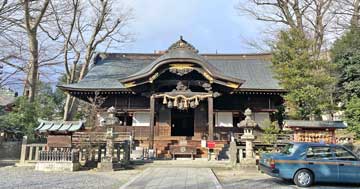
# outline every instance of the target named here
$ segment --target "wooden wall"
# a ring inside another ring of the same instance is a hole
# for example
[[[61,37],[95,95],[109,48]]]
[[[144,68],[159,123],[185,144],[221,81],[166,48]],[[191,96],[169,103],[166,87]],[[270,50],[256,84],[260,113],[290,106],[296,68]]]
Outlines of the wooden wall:
[[[255,112],[258,110],[263,110],[272,111],[279,105],[282,103],[282,98],[278,95],[262,95],[256,94],[252,95],[238,94],[223,94],[223,95],[214,99],[214,111],[223,111],[244,112],[246,108],[251,108]],[[149,98],[139,95],[118,94],[116,95],[108,95],[104,104],[102,105],[104,109],[114,106],[119,111],[132,111],[149,110],[150,106],[150,102]],[[162,99],[156,99],[155,104],[155,122],[154,131],[156,137],[160,137],[169,138],[171,135],[171,110],[166,107],[162,104]],[[208,109],[207,100],[203,100],[194,112],[194,135],[191,139],[199,140],[208,135]],[[227,139],[230,132],[238,133],[243,131],[235,126],[226,128],[222,127],[214,127],[214,140],[222,140]],[[141,127],[119,126],[119,130],[129,131],[130,130],[135,132],[135,136],[144,138],[149,137],[150,127]]]

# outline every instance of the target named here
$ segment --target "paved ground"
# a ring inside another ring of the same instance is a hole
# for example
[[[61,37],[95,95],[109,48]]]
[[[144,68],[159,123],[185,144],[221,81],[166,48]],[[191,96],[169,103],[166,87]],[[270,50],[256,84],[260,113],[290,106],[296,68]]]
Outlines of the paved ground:
[[[24,189],[39,189],[43,188],[50,189],[54,188],[58,189],[60,188],[67,189],[74,188],[78,189],[107,188],[118,188],[129,180],[135,175],[139,174],[143,170],[124,170],[112,172],[81,171],[77,172],[45,172],[35,171],[34,168],[28,167],[0,167],[0,189],[11,189],[15,188]]]
[[[142,188],[201,188],[248,189],[299,189],[293,183],[274,178],[261,173],[254,169],[228,169],[223,165],[212,165],[211,168],[207,168],[204,163],[191,161],[192,162],[184,162],[172,161],[171,164],[164,162],[150,163],[146,165],[141,165],[132,170],[123,170],[112,172],[80,171],[78,172],[44,172],[36,171],[30,167],[18,167],[8,166],[10,162],[0,163],[0,189],[25,188],[23,189],[44,188],[82,188],[86,189],[99,188],[129,188],[131,189]],[[342,188],[351,189],[360,188],[360,185],[324,184],[319,184],[310,188],[319,189],[344,189]]]
[[[298,189],[298,187],[291,182],[271,177],[265,174],[263,174],[254,169],[249,168],[245,170],[243,169],[234,170],[221,168],[214,168],[213,171],[221,183],[224,189]],[[318,184],[310,188],[313,189],[358,189],[360,185],[331,184],[327,184],[321,183],[323,184]]]
[[[210,188],[212,189],[221,188],[221,186],[210,168],[180,168],[151,167],[153,168],[148,168],[141,174],[123,186],[122,189],[128,189],[126,188],[137,189],[144,189],[142,188],[151,189],[163,189],[167,188],[180,189],[184,188],[189,189],[201,189]]]

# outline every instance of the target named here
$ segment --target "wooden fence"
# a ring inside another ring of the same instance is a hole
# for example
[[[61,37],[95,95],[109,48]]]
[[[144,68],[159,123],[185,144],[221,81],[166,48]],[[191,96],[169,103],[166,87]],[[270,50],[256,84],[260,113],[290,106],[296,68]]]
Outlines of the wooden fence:
[[[93,144],[106,143],[107,137],[107,133],[105,132],[75,132],[72,137],[72,144],[76,145],[87,144]],[[132,132],[114,132],[113,135],[113,142],[116,143],[125,141],[133,139],[132,138]]]
[[[262,133],[264,134],[258,135],[257,135],[254,141],[254,144],[257,145],[272,145],[276,144],[283,145],[293,141],[294,138],[293,134],[282,134],[284,133],[276,134],[268,134],[268,139],[265,138],[266,134]],[[236,141],[240,142],[244,142],[244,140],[240,137],[244,134],[242,133],[234,133],[234,137]]]

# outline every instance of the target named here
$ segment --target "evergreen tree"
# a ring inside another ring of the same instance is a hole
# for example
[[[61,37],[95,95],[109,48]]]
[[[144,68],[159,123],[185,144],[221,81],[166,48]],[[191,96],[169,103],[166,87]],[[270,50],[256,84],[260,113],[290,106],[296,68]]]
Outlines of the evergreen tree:
[[[338,72],[337,95],[337,99],[345,103],[353,97],[360,97],[360,28],[352,28],[339,39],[335,42],[331,52],[332,61],[337,65],[338,69],[337,74]]]
[[[345,120],[348,126],[348,131],[353,132],[355,133],[357,138],[360,138],[360,98],[356,97],[354,97],[350,99],[350,101],[346,104],[345,115]]]
[[[54,92],[50,85],[42,83],[40,83],[38,93],[35,98],[34,102],[29,102],[25,96],[18,97],[13,108],[11,112],[5,114],[0,116],[0,127],[7,128],[11,128],[20,130],[23,134],[28,136],[31,140],[34,136],[34,130],[39,124],[38,119],[53,120],[57,119],[61,119],[62,115],[62,111],[64,95],[63,98],[58,92]]]
[[[272,59],[273,67],[277,79],[279,79],[280,83],[288,92],[284,97],[286,102],[286,106],[290,109],[289,115],[291,118],[298,119],[308,119],[312,116],[319,116],[324,111],[331,109],[331,93],[333,88],[334,80],[330,73],[333,68],[332,64],[323,59],[316,58],[312,53],[312,41],[307,38],[304,33],[295,29],[292,29],[288,31],[281,31],[279,34],[278,39],[272,49],[273,58]]]
[[[332,57],[332,61],[337,65],[338,69],[337,68],[338,79],[336,96],[338,101],[345,103],[345,120],[348,125],[348,130],[355,133],[358,139],[360,136],[360,29],[356,27],[353,27],[339,39],[335,42],[331,52]]]

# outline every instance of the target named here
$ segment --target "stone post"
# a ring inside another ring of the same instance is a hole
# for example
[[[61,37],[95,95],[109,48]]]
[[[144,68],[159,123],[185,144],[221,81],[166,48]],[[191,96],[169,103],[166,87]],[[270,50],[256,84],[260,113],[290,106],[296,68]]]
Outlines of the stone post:
[[[230,162],[232,167],[235,167],[237,162],[237,146],[235,141],[231,141],[230,144]]]
[[[27,140],[27,136],[23,136],[21,148],[21,153],[20,162],[21,164],[25,164],[26,156],[26,152]]]

